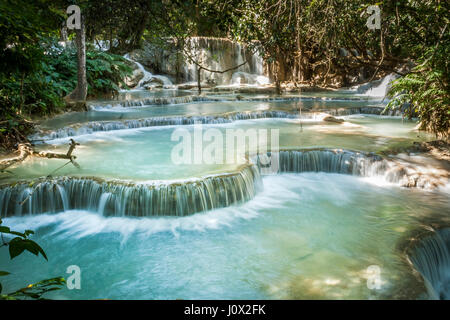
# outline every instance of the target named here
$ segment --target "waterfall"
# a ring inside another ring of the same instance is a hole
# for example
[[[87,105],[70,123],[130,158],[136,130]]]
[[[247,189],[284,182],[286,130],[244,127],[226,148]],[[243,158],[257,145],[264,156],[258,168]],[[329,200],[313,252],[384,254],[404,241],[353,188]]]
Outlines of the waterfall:
[[[450,230],[449,228],[436,231],[434,235],[427,237],[421,241],[409,257],[415,268],[422,276],[430,299],[441,299],[450,300]]]
[[[322,172],[347,174],[380,179],[385,182],[394,184],[404,187],[414,187],[427,189],[431,189],[448,184],[448,178],[444,175],[439,177],[425,172],[421,172],[421,167],[413,163],[411,164],[394,159],[384,158],[376,154],[340,149],[306,149],[301,151],[293,150],[284,150],[277,152],[270,152],[266,154],[260,154],[251,156],[252,162],[256,164],[262,174],[269,174],[289,172],[297,173],[306,172]],[[269,156],[272,162],[268,161]],[[274,160],[276,165],[272,165]]]
[[[209,176],[199,179],[180,182],[171,182],[160,184],[145,184],[115,181],[106,181],[95,178],[72,178],[64,177],[52,179],[42,179],[33,183],[19,183],[0,187],[0,217],[14,216],[29,214],[54,213],[68,210],[77,209],[87,210],[109,216],[183,216],[218,208],[229,206],[247,201],[254,197],[260,185],[260,176],[255,166],[246,165],[236,172],[220,175]]]
[[[160,105],[179,104],[183,104],[195,102],[209,102],[220,101],[222,99],[197,96],[183,96],[181,97],[159,97],[142,99],[119,101],[117,101],[114,106],[117,106],[125,108],[128,107],[142,107],[152,105]],[[106,110],[113,107],[112,105],[90,105],[89,107],[91,110],[98,111]]]
[[[131,59],[130,59],[128,54],[124,55],[124,58],[136,64],[141,71],[143,72],[144,76],[139,82],[137,86],[139,88],[143,88],[144,85],[149,82],[153,79],[159,79],[161,83],[165,86],[172,86],[173,84],[168,77],[160,75],[154,75],[146,70],[143,65],[138,62]]]
[[[382,174],[386,171],[386,163],[383,158],[377,155],[339,149],[334,150],[330,149],[313,149],[311,150],[304,150],[300,151],[290,150],[285,151],[283,150],[276,153],[272,152],[265,154],[259,154],[252,157],[252,161],[257,164],[260,169],[268,169],[267,162],[267,155],[279,163],[274,168],[276,170],[269,173],[291,173],[314,172],[319,172],[336,173],[363,176],[372,176]]]
[[[64,177],[52,179],[43,178],[36,181],[11,184],[0,187],[0,216],[51,213],[74,209],[88,210],[110,216],[183,216],[245,202],[253,198],[261,186],[261,174],[315,172],[340,173],[368,177],[379,177],[401,186],[426,188],[438,182],[430,182],[428,177],[411,170],[396,162],[371,153],[337,149],[306,149],[304,150],[285,150],[250,156],[249,163],[232,173],[207,176],[196,180],[170,181],[163,183],[138,183],[115,181],[107,181],[96,178],[72,178]],[[277,165],[274,170],[266,163],[269,155],[272,162],[277,160]],[[448,182],[445,178],[439,184],[444,184]]]
[[[181,50],[174,39],[167,39],[164,48],[144,41],[143,48],[133,51],[129,55],[133,60],[137,60],[147,66],[151,66],[160,73],[168,75],[182,83],[197,82],[197,74],[198,64],[207,69],[219,71],[230,70],[226,72],[211,72],[203,69],[200,74],[200,82],[209,85],[227,85],[231,84],[233,73],[240,72],[253,76],[259,76],[259,82],[268,82],[268,78],[265,77],[262,58],[256,50],[251,52],[245,45],[224,38],[206,37],[191,37],[185,40],[183,51]],[[239,69],[233,69],[240,65]]]
[[[238,85],[246,84],[251,85],[265,85],[270,84],[270,79],[265,76],[256,74],[252,74],[245,72],[240,71],[233,73],[231,80],[231,84]]]
[[[376,80],[362,85],[357,88],[357,92],[365,96],[375,97],[379,97],[384,98],[387,94],[391,86],[391,82],[397,78],[398,76],[391,74],[387,75],[387,76],[380,80]]]
[[[313,101],[323,102],[328,101],[334,101],[338,102],[349,101],[364,101],[359,98],[351,98],[311,97],[231,97],[196,96],[182,96],[180,97],[154,97],[150,98],[119,101],[114,102],[114,104],[91,104],[88,106],[90,110],[97,111],[107,111],[115,107],[127,108],[128,107],[133,108],[162,105],[169,105],[184,104],[196,102],[223,102],[236,101],[259,102],[290,102]],[[382,107],[361,107],[360,110],[381,110],[376,112],[379,114],[385,108],[379,109]]]
[[[108,192],[102,194],[99,201],[98,212],[101,215],[105,215],[105,208],[108,202],[112,195],[112,193]],[[64,211],[66,211],[65,209]]]
[[[81,126],[77,125],[64,127],[55,131],[38,133],[30,136],[30,140],[41,141],[58,139],[94,133],[94,132],[141,128],[159,126],[186,125],[192,125],[197,123],[206,124],[222,124],[240,120],[245,120],[271,118],[287,118],[291,119],[298,118],[299,114],[280,111],[255,111],[253,112],[237,112],[220,115],[202,116],[184,116],[158,117],[146,118],[133,120],[113,121],[105,121],[89,122]],[[309,114],[303,114],[305,118]]]
[[[320,121],[323,117],[323,113],[335,116],[342,116],[358,114],[373,114],[378,115],[382,113],[385,108],[379,107],[360,107],[355,108],[321,109],[314,112],[308,112],[308,109],[304,109],[302,115],[297,112],[291,112],[271,110],[264,111],[232,112],[218,115],[202,116],[181,116],[155,117],[138,119],[115,121],[98,121],[88,122],[81,125],[74,125],[68,126],[52,131],[40,131],[28,137],[32,141],[42,141],[58,139],[94,133],[94,132],[109,131],[140,128],[161,126],[184,125],[192,125],[196,123],[207,124],[222,124],[242,120],[277,118],[284,119],[312,119]]]

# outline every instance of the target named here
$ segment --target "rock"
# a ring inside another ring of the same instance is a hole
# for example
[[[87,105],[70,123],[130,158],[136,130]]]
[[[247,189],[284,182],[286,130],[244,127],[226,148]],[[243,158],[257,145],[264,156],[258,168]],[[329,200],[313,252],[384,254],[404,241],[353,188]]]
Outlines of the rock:
[[[177,86],[178,89],[181,90],[194,90],[198,88],[198,87],[197,83],[185,83]],[[201,83],[201,88],[204,89],[208,89],[212,87],[206,83],[202,82],[204,83]]]
[[[206,81],[207,84],[211,86],[216,86],[217,84],[216,80],[212,78],[208,78]]]
[[[86,101],[77,101],[72,99],[68,96],[67,96],[63,98],[67,109],[71,110],[72,111],[88,111],[88,109]]]
[[[346,57],[350,54],[349,53],[345,48],[339,48],[339,52],[340,56],[345,57]]]
[[[144,75],[143,71],[139,69],[135,69],[132,74],[132,75],[125,78],[125,84],[130,88],[135,88],[143,78],[144,76]]]
[[[327,115],[322,119],[324,121],[338,123],[343,123],[344,121],[343,119],[339,119],[334,117],[335,116]]]
[[[142,83],[142,87],[146,88],[144,89],[162,88],[164,84],[163,80],[160,79],[155,77],[152,77],[151,79]]]
[[[252,94],[275,93],[276,91],[277,90],[273,87],[244,87],[242,88],[238,88],[234,90],[237,93]]]

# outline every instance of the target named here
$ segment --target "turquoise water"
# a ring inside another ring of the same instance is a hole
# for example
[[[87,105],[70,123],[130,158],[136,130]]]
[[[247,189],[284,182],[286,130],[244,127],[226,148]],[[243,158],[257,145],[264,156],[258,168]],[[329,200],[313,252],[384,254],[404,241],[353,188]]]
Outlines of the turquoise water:
[[[6,253],[2,251],[0,268],[14,270],[15,277],[5,278],[5,288],[14,288],[42,278],[64,275],[67,266],[77,264],[82,270],[82,290],[65,290],[53,294],[54,298],[163,299],[329,299],[414,298],[423,290],[422,283],[412,276],[411,270],[395,247],[406,233],[418,224],[417,212],[430,214],[449,207],[449,198],[445,194],[420,192],[392,187],[377,187],[368,180],[344,175],[318,173],[293,175],[289,174],[264,178],[264,191],[254,199],[242,205],[181,218],[136,219],[130,218],[105,218],[93,213],[72,211],[58,214],[5,219],[5,223],[18,229],[31,228],[37,231],[35,238],[47,252],[49,261],[26,254],[8,263]],[[372,265],[380,266],[382,286],[379,290],[368,290],[367,285],[367,268]]]
[[[248,101],[230,101],[186,103],[174,105],[160,105],[156,106],[152,105],[139,107],[114,107],[101,109],[101,107],[109,104],[101,102],[94,103],[99,107],[101,111],[77,112],[67,113],[41,122],[41,126],[46,129],[51,129],[60,128],[72,124],[84,123],[90,121],[121,120],[155,117],[182,116],[217,115],[232,112],[259,111],[271,110],[288,111],[295,111],[301,108],[304,110],[317,110],[331,108],[344,108],[361,107],[369,105],[374,105],[378,107],[379,103],[369,103],[366,101],[322,101],[303,101],[299,102],[287,101],[272,102]]]
[[[63,290],[51,293],[48,297],[60,299],[387,299],[420,299],[426,297],[426,289],[399,248],[407,242],[409,233],[427,224],[427,219],[441,222],[450,205],[447,188],[433,190],[407,189],[370,178],[324,173],[300,173],[263,176],[263,187],[251,201],[184,217],[151,217],[143,218],[103,216],[96,211],[69,210],[53,214],[46,213],[5,218],[3,223],[17,230],[33,229],[37,233],[32,237],[46,250],[49,262],[26,253],[10,262],[7,250],[0,250],[0,270],[8,270],[14,274],[2,279],[4,291],[10,291],[45,278],[67,276],[66,267],[77,264],[81,269],[81,290]],[[1,184],[50,175],[115,179],[136,182],[176,180],[180,185],[195,178],[237,171],[241,164],[174,164],[170,154],[178,141],[171,141],[172,133],[179,128],[191,134],[197,128],[193,125],[165,126],[95,132],[72,137],[81,144],[74,153],[81,168],[77,169],[63,160],[34,158],[9,169],[10,173],[0,179]],[[274,119],[240,120],[227,123],[203,125],[203,130],[214,129],[223,134],[229,129],[258,130],[279,129],[279,149],[332,148],[377,152],[434,138],[415,129],[415,123],[398,118],[357,114],[343,117],[344,123],[323,122],[319,119]],[[299,108],[311,110],[380,106],[380,102],[369,100],[345,100],[356,96],[349,93],[319,93],[325,97],[334,97],[342,100],[286,101],[231,101],[186,103],[182,104],[102,109],[94,111],[67,114],[44,121],[41,125],[45,130],[54,130],[75,124],[82,125],[91,121],[117,121],[155,117],[217,115],[233,112],[276,111],[299,112]],[[123,93],[121,99],[141,99],[157,96],[167,97],[184,96],[184,92],[168,91],[159,93],[133,92]],[[69,137],[47,141],[37,149],[66,152],[69,141]],[[381,269],[379,289],[368,288],[371,265]],[[235,145],[233,151],[253,151],[242,145]],[[98,106],[109,102],[97,101]],[[303,94],[316,97],[318,93]]]
[[[56,171],[58,175],[81,176],[93,176],[137,181],[181,179],[233,171],[243,163],[226,164],[225,155],[221,164],[194,164],[192,155],[192,164],[175,164],[172,160],[172,150],[181,140],[171,139],[173,132],[181,128],[194,137],[195,125],[187,126],[169,126],[97,132],[74,137],[81,145],[74,151],[81,169],[68,165]],[[265,119],[236,121],[232,123],[201,126],[203,134],[210,129],[218,130],[225,136],[227,130],[266,130],[274,129],[279,130],[279,145],[281,149],[313,147],[344,148],[348,149],[375,152],[407,144],[413,141],[426,140],[429,136],[414,130],[414,123],[395,118],[384,119],[378,116],[348,116],[343,124],[295,119]],[[34,178],[51,173],[65,163],[63,160],[35,158],[9,170],[16,176]],[[53,145],[50,151],[63,153],[68,149],[69,138],[48,141]],[[249,145],[234,145],[235,154],[253,151]],[[227,150],[226,139],[223,139],[224,156]],[[270,146],[270,132],[266,134]],[[49,146],[38,146],[48,151]],[[205,142],[203,148],[207,147],[211,142]],[[194,147],[193,137],[190,146]]]

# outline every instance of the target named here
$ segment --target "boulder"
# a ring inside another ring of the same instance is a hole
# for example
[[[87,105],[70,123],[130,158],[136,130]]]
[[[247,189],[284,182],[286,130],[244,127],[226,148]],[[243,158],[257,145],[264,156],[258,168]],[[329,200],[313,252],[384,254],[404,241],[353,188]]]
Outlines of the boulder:
[[[338,123],[343,123],[344,121],[345,120],[336,118],[333,116],[327,114],[327,116],[326,114],[322,120],[324,121]]]
[[[145,89],[162,88],[164,84],[164,83],[161,79],[154,77],[153,77],[147,81],[143,82],[142,85]]]
[[[144,76],[144,75],[143,71],[138,68],[138,69],[133,70],[133,72],[131,76],[127,76],[124,81],[126,85],[130,88],[135,88],[143,78]]]

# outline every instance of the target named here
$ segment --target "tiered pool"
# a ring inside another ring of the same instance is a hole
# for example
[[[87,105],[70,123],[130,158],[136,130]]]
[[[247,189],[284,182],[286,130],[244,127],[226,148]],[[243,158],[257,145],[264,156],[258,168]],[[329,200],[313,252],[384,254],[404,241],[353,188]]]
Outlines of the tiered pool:
[[[13,270],[14,276],[2,278],[5,292],[35,281],[66,274],[66,267],[77,264],[82,270],[82,290],[63,289],[48,296],[63,299],[376,299],[386,298],[417,299],[428,297],[426,289],[402,250],[412,234],[431,220],[448,227],[447,213],[450,205],[448,184],[435,189],[405,188],[379,174],[381,160],[374,154],[409,145],[414,141],[426,141],[434,138],[415,129],[415,123],[393,116],[378,115],[385,108],[382,102],[350,93],[312,93],[279,97],[259,95],[207,94],[200,99],[186,91],[164,90],[156,94],[136,91],[125,93],[117,100],[90,102],[91,111],[66,114],[41,122],[41,131],[34,135],[39,149],[65,153],[70,138],[81,144],[75,151],[80,169],[63,160],[34,158],[10,169],[10,174],[1,179],[0,202],[4,224],[19,230],[32,229],[36,231],[34,238],[46,251],[49,261],[25,254],[10,262],[6,251],[0,252],[0,270]],[[244,145],[235,144],[230,151],[240,154],[240,163],[178,164],[173,162],[173,149],[181,142],[172,138],[176,129],[192,135],[201,127],[204,132],[210,129],[224,136],[228,130],[278,130],[281,164],[278,174],[265,175],[249,155],[259,152]],[[322,111],[343,119],[343,123],[323,121]],[[374,268],[380,271],[376,287],[371,286]]]

